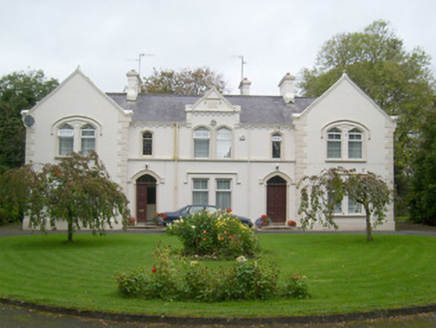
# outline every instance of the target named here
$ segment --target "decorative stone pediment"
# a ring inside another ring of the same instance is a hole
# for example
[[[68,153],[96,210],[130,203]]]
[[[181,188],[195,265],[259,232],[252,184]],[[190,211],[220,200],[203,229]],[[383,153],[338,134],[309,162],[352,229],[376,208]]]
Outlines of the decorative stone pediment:
[[[185,112],[197,112],[222,113],[240,113],[240,106],[234,106],[227,100],[214,88],[212,88],[202,97],[193,105],[186,105]]]

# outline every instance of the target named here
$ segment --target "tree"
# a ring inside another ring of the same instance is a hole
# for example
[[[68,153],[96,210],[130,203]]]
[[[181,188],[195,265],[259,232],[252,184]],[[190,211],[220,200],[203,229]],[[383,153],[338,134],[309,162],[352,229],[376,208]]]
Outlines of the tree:
[[[376,21],[360,32],[338,34],[325,43],[318,54],[315,67],[311,70],[305,69],[303,72],[302,81],[300,85],[305,96],[321,96],[333,83],[339,79],[344,70],[363,91],[367,94],[384,110],[390,115],[400,115],[395,136],[395,181],[399,198],[405,200],[411,174],[411,161],[420,142],[416,136],[420,134],[420,129],[432,104],[434,93],[434,81],[431,71],[430,58],[421,48],[416,48],[411,51],[406,51],[402,40],[395,35],[390,28],[389,23],[382,21]]]
[[[157,71],[154,67],[152,75],[144,78],[144,88],[147,93],[170,93],[186,95],[200,95],[205,93],[209,89],[213,87],[217,89],[220,93],[225,90],[226,84],[223,80],[221,75],[208,68],[198,68],[193,70],[185,68],[178,72],[174,70],[165,70]]]
[[[354,170],[349,170],[340,167],[323,170],[320,175],[316,175],[303,177],[298,186],[301,190],[301,201],[299,209],[299,214],[305,214],[301,220],[303,228],[312,227],[315,222],[321,222],[325,227],[332,226],[336,229],[339,228],[334,221],[334,213],[335,205],[342,202],[345,195],[352,199],[364,208],[366,217],[366,229],[367,241],[372,241],[372,231],[374,227],[383,222],[386,216],[386,206],[390,201],[390,192],[388,187],[384,181],[372,172],[362,173],[358,173]]]
[[[413,222],[434,225],[436,225],[436,138],[436,110],[433,110],[429,116],[429,119],[424,123],[422,128],[423,134],[421,140],[421,144],[412,164],[413,172],[410,206],[410,218]]]
[[[24,164],[25,129],[21,119],[21,110],[32,108],[37,102],[43,98],[58,85],[58,81],[54,79],[47,79],[44,75],[43,71],[39,70],[37,71],[17,72],[4,76],[0,79],[0,173],[8,169],[18,167]]]
[[[45,164],[36,171],[32,165],[28,165],[8,171],[0,177],[0,204],[9,214],[20,210],[24,211],[30,218],[30,227],[39,228],[44,231],[48,225],[54,230],[57,220],[66,221],[68,226],[68,242],[73,242],[73,232],[82,227],[91,229],[93,233],[105,234],[104,228],[105,224],[112,228],[112,219],[122,218],[124,225],[129,214],[128,201],[118,185],[111,180],[104,166],[94,151],[89,156],[83,156],[73,153],[58,164]]]

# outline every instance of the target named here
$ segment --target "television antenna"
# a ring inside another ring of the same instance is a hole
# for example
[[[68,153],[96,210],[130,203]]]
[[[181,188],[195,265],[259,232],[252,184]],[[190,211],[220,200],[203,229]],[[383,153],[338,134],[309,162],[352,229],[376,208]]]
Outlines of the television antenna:
[[[238,55],[240,56],[231,56],[233,57],[240,58],[241,60],[241,77],[240,81],[242,81],[244,77],[244,65],[248,64],[249,63],[244,60],[244,56],[242,55]]]
[[[156,56],[153,54],[149,54],[141,53],[139,54],[137,59],[132,59],[129,61],[134,61],[138,62],[138,75],[141,76],[141,63],[142,57],[152,57]]]

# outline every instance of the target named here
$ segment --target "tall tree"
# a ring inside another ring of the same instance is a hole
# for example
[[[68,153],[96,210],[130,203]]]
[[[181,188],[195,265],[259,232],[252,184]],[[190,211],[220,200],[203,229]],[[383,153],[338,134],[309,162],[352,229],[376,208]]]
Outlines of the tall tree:
[[[170,93],[186,95],[200,95],[205,93],[209,89],[213,87],[221,92],[225,91],[226,84],[221,75],[208,68],[198,68],[193,70],[185,68],[179,71],[171,70],[172,69],[166,70],[164,69],[159,71],[154,68],[153,70],[153,74],[144,78],[144,88],[147,93]]]
[[[413,173],[410,206],[410,219],[415,222],[432,225],[436,225],[436,109],[430,113],[429,118],[423,125],[421,143],[419,149],[414,158],[412,163]]]
[[[327,90],[333,83],[339,79],[344,70],[363,91],[367,94],[384,110],[390,115],[398,115],[399,119],[395,137],[395,181],[399,198],[405,198],[411,174],[411,161],[419,143],[420,129],[432,104],[434,92],[434,81],[430,68],[430,58],[421,48],[416,48],[411,51],[406,50],[402,41],[390,28],[389,23],[382,21],[375,21],[361,32],[345,33],[336,35],[325,43],[318,54],[315,67],[310,70],[306,68],[303,72],[302,81],[300,85],[305,96],[319,96]]]
[[[37,70],[38,71],[17,72],[4,76],[0,79],[0,173],[8,169],[21,166],[24,162],[25,130],[21,118],[20,110],[32,108],[37,102],[43,98],[58,85],[58,81],[54,79],[49,79],[45,77],[43,71]]]
[[[113,219],[121,218],[124,225],[129,214],[128,200],[118,185],[111,180],[104,166],[94,151],[89,156],[83,156],[73,153],[58,164],[46,164],[35,170],[30,164],[17,169],[9,170],[0,177],[0,207],[11,215],[18,211],[22,211],[30,217],[30,227],[39,228],[44,231],[48,227],[55,228],[57,221],[66,221],[68,229],[68,242],[73,242],[73,233],[82,227],[91,229],[93,233],[105,234],[105,225],[111,227]]]
[[[382,179],[372,172],[358,173],[354,170],[350,170],[340,167],[323,170],[320,175],[316,175],[303,177],[298,186],[301,191],[301,201],[299,209],[299,213],[304,215],[301,222],[304,229],[318,221],[326,227],[331,226],[338,227],[334,220],[334,211],[336,204],[341,203],[345,195],[354,200],[356,203],[361,204],[365,212],[366,231],[367,241],[372,241],[372,232],[374,227],[383,222],[386,216],[386,206],[390,201],[390,191],[387,185]]]

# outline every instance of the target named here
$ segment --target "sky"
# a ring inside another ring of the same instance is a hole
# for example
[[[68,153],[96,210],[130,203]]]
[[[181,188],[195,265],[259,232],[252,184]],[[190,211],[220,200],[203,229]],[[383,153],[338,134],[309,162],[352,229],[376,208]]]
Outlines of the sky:
[[[241,56],[245,57],[244,76],[252,82],[251,95],[279,95],[278,82],[288,72],[298,77],[303,68],[314,68],[317,54],[324,43],[336,34],[361,31],[375,20],[383,19],[389,22],[396,35],[403,40],[407,51],[419,46],[432,57],[432,69],[435,70],[436,50],[436,0],[178,0],[0,0],[0,77],[16,71],[43,70],[46,76],[63,81],[78,67],[104,92],[122,92],[127,84],[126,72],[132,69],[139,70],[138,59],[142,53],[140,72],[142,76],[150,75],[154,69],[174,69],[208,67],[223,76],[230,94],[239,94],[238,86],[241,79]]]

